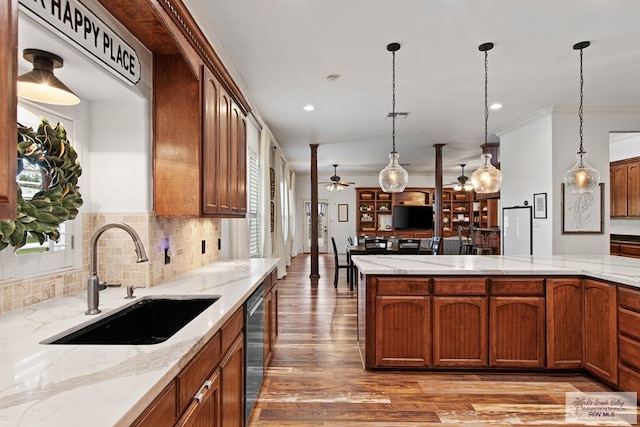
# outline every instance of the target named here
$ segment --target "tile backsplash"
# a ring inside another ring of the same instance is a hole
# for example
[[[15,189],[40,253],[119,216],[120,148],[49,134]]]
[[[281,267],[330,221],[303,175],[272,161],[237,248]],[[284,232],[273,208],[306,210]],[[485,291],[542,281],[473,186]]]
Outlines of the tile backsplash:
[[[171,219],[155,217],[151,211],[143,213],[87,214],[82,215],[82,235],[83,245],[82,268],[37,277],[0,282],[0,313],[27,306],[58,296],[73,294],[86,289],[86,283],[89,273],[90,240],[95,230],[106,223],[119,222],[126,223],[135,229],[144,245],[149,261],[137,264],[133,242],[127,233],[119,229],[110,229],[104,232],[98,241],[98,273],[100,280],[109,283],[120,283],[123,287],[130,285],[147,287],[161,284],[181,274],[217,260],[220,256],[217,243],[220,236],[220,219],[187,218]],[[168,241],[169,246],[170,262],[166,265],[164,247]],[[206,251],[202,255],[202,243],[204,239]]]

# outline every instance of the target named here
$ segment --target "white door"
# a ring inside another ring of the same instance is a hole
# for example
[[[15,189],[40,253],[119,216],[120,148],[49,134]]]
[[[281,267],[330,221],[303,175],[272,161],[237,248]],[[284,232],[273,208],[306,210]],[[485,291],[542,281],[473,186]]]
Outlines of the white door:
[[[328,208],[328,200],[319,200],[318,205],[318,243],[319,253],[328,253],[328,228],[329,220],[327,216],[329,211]],[[307,200],[304,201],[305,223],[305,235],[303,252],[308,253],[311,251],[311,201]]]

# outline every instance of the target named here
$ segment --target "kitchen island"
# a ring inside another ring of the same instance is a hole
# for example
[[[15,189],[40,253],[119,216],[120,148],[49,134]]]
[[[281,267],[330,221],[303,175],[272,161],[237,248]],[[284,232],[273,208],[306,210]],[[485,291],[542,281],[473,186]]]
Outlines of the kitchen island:
[[[131,302],[124,288],[109,288],[100,292],[100,307],[103,312],[100,316],[86,316],[87,302],[86,293],[54,299],[0,315],[0,346],[2,353],[0,360],[0,426],[77,426],[84,425],[101,426],[130,425],[172,382],[199,353],[210,348],[224,325],[234,322],[234,330],[241,330],[243,304],[255,289],[268,278],[276,265],[278,259],[244,259],[215,262],[192,271],[160,286],[134,290],[137,297],[156,295],[176,296],[203,295],[220,297],[217,301],[165,342],[153,345],[47,345],[40,342],[85,323],[92,322]]]
[[[640,392],[640,260],[614,256],[556,256],[546,257],[524,256],[368,256],[353,256],[358,273],[358,346],[365,369],[554,371],[559,370],[584,371],[620,390]]]

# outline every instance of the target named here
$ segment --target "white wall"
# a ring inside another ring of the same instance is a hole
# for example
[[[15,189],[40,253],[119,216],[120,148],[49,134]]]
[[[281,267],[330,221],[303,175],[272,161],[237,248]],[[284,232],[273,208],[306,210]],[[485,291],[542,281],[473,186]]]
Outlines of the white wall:
[[[554,189],[557,190],[553,183],[551,171],[552,147],[552,119],[550,110],[544,110],[523,122],[500,132],[500,163],[503,174],[503,180],[500,203],[501,207],[524,206],[526,201],[529,206],[533,206],[533,193],[547,193],[547,219],[532,219],[533,235],[533,255],[551,255],[553,251],[553,225],[554,205],[549,202],[553,199]],[[502,209],[499,214],[500,224],[502,220]]]

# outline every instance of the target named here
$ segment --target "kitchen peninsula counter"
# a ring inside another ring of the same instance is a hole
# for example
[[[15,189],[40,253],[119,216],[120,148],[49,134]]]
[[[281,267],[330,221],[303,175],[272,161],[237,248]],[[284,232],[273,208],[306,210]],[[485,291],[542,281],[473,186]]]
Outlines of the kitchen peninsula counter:
[[[184,274],[169,282],[155,287],[135,289],[137,298],[153,295],[179,296],[194,295],[208,295],[220,297],[216,302],[165,342],[153,345],[47,345],[40,342],[82,324],[91,322],[133,301],[125,298],[126,288],[108,288],[100,293],[100,308],[103,312],[98,316],[86,316],[87,302],[86,292],[70,296],[57,298],[0,315],[0,346],[2,354],[0,361],[0,426],[78,426],[82,425],[101,426],[130,425],[190,360],[236,311],[276,266],[278,259],[244,259],[215,262]]]
[[[640,351],[640,330],[637,326],[640,315],[640,260],[615,256],[468,256],[365,255],[351,258],[358,270],[357,298],[358,347],[365,369],[386,370],[446,370],[571,371],[587,373],[619,390],[640,392]]]

